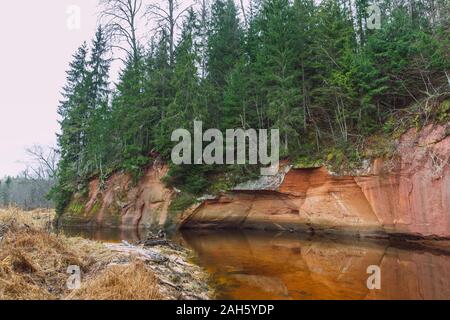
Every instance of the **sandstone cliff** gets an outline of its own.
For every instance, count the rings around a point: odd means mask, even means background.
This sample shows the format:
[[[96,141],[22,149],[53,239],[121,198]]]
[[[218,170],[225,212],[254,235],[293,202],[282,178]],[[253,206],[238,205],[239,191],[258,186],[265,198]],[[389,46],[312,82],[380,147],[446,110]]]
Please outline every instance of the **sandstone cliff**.
[[[430,125],[418,132],[412,128],[398,140],[394,157],[388,160],[377,159],[356,175],[338,176],[329,173],[326,168],[302,169],[287,168],[271,182],[251,183],[213,199],[206,200],[184,213],[181,218],[181,226],[185,228],[243,228],[260,229],[341,232],[381,236],[392,234],[426,237],[439,237],[450,238],[450,125]],[[76,196],[61,219],[62,224],[127,227],[163,225],[167,222],[169,207],[175,192],[164,185],[161,180],[167,173],[167,165],[154,165],[148,169],[137,185],[133,185],[131,177],[123,173],[117,173],[111,176],[102,190],[97,179],[90,182],[88,199]]]
[[[67,209],[60,219],[60,223],[64,225],[100,227],[106,226],[111,227],[150,227],[156,225],[164,225],[168,217],[168,210],[173,193],[173,191],[165,186],[161,180],[167,173],[168,169],[166,165],[156,164],[147,169],[144,175],[137,184],[133,184],[130,174],[120,173],[113,174],[107,181],[104,188],[100,188],[100,183],[98,179],[91,181],[89,188],[89,193],[87,199],[80,196],[76,195]]]
[[[445,126],[430,125],[418,132],[413,128],[401,137],[397,144],[395,157],[389,160],[377,159],[367,169],[356,176],[333,176],[326,168],[310,169],[291,169],[275,190],[240,190],[221,195],[217,199],[204,201],[201,205],[185,215],[183,222],[184,228],[242,228],[283,230],[340,231],[369,235],[378,235],[393,234],[426,237],[450,237],[450,172],[449,167],[450,150],[449,123]]]

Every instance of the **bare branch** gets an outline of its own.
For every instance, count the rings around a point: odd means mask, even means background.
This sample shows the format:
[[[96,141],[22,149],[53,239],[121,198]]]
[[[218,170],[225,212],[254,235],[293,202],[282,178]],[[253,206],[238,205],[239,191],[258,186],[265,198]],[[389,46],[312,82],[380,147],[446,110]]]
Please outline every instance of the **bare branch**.
[[[151,15],[156,17],[159,24],[160,24],[160,28],[167,28],[169,31],[169,50],[170,64],[173,65],[174,61],[175,33],[179,18],[193,6],[189,5],[183,9],[179,11],[179,4],[177,0],[166,0],[166,6],[164,7],[159,4],[151,4],[147,6],[146,11],[146,15]]]
[[[45,180],[50,180],[55,178],[57,173],[58,159],[59,161],[58,153],[55,148],[51,147],[44,147],[39,145],[35,145],[25,150],[30,160],[27,163],[27,175],[31,169],[34,174],[34,178]]]
[[[143,0],[101,0],[102,11],[100,20],[104,20],[105,27],[107,32],[115,43],[114,46],[123,50],[135,60],[137,60],[139,53],[139,41],[137,37],[137,21],[143,5]],[[120,42],[125,42],[130,49],[126,49]]]

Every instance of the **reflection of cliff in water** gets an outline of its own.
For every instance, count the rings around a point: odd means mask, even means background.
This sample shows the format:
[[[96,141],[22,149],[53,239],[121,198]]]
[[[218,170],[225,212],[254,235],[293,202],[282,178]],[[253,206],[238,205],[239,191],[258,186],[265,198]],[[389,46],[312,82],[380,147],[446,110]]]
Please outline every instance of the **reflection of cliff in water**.
[[[182,231],[181,241],[197,253],[200,264],[211,273],[218,286],[218,298],[231,299],[450,299],[450,256],[421,251],[396,248],[384,242],[369,242],[354,240],[309,239],[289,234],[275,234],[259,232],[201,231]],[[381,266],[381,290],[368,290],[366,284],[368,276],[366,268],[371,265]]]
[[[94,240],[103,242],[114,243],[119,243],[124,240],[130,243],[137,242],[145,238],[145,237],[148,232],[148,230],[136,228],[96,228],[74,227],[62,227],[61,232],[68,236],[75,237],[80,237]]]

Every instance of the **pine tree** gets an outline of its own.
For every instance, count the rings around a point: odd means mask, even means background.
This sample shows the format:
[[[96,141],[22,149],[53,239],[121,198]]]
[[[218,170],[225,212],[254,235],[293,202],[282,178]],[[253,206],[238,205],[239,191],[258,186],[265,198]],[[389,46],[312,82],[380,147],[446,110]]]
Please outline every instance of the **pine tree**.
[[[298,85],[299,73],[296,68],[296,61],[297,57],[294,49],[295,21],[294,11],[288,0],[270,0],[263,3],[259,20],[259,38],[261,43],[256,62],[258,70],[260,82],[265,97],[264,106],[265,113],[269,121],[269,126],[280,130],[280,135],[284,144],[284,151],[288,152],[290,143],[298,142],[297,129],[301,127],[303,120],[301,111],[299,107],[299,103],[301,96],[301,92]]]
[[[132,172],[137,176],[141,171],[141,167],[148,163],[148,159],[144,156],[148,151],[150,138],[151,124],[147,123],[148,120],[146,116],[148,107],[145,100],[145,60],[141,57],[137,62],[133,57],[129,57],[126,65],[120,76],[120,80],[118,84],[112,104],[111,122],[113,135],[112,140],[112,149],[115,155],[113,162],[113,167],[125,169]]]
[[[171,134],[175,129],[182,128],[188,129],[192,128],[194,120],[207,120],[206,110],[200,101],[200,86],[199,71],[197,67],[200,59],[194,38],[198,31],[197,18],[194,10],[189,10],[186,18],[184,22],[180,41],[175,51],[175,63],[170,86],[173,91],[173,95],[167,109],[165,116],[161,121],[160,125],[161,133],[156,139],[159,152],[167,158],[170,155],[172,144],[170,140]]]
[[[58,213],[62,213],[70,200],[71,195],[76,191],[81,180],[81,160],[83,149],[86,143],[85,139],[84,124],[86,117],[88,106],[87,81],[88,77],[87,64],[87,45],[85,42],[76,52],[70,65],[70,69],[67,73],[67,83],[63,89],[63,98],[58,109],[58,113],[62,119],[60,122],[61,128],[61,132],[58,138],[58,142],[61,158],[58,173],[58,183],[53,190],[52,195],[56,205],[56,209]]]
[[[109,97],[110,93],[108,77],[109,79],[110,60],[108,57],[108,43],[104,32],[101,26],[97,30],[95,37],[92,43],[91,55],[88,64],[89,70],[88,75],[89,113],[86,124],[88,139],[88,145],[86,149],[85,170],[87,173],[93,172],[100,173],[100,176],[103,180],[103,168],[107,162],[109,138],[110,117],[109,106]]]
[[[232,0],[217,0],[213,3],[208,36],[207,69],[207,87],[209,92],[208,109],[211,116],[211,125],[216,128],[220,127],[223,105],[223,89],[226,84],[227,78],[241,58],[243,49],[243,33],[241,29],[236,7]]]

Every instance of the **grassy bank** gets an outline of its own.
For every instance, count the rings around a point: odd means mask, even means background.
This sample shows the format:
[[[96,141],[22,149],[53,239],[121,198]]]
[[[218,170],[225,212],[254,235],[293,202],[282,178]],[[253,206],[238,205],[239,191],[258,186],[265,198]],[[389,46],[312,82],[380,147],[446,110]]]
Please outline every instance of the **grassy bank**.
[[[152,248],[151,253],[163,258],[156,260],[144,258],[150,253],[150,249],[131,247],[125,253],[120,246],[113,249],[101,243],[79,238],[73,238],[51,232],[51,221],[55,213],[48,211],[23,212],[17,209],[0,210],[0,300],[24,299],[51,300],[67,299],[126,300],[189,299],[208,299],[210,294],[205,275],[201,269],[188,261],[189,253],[183,250],[178,251],[165,248]],[[67,281],[70,275],[66,272],[69,266],[79,266],[82,274],[81,288],[69,291]]]

